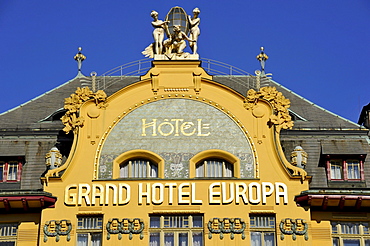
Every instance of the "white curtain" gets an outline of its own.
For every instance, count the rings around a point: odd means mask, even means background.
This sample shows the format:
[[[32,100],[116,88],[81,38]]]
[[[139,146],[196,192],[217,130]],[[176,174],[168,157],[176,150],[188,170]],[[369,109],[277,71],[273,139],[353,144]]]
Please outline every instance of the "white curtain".
[[[77,237],[77,245],[80,246],[87,246],[88,244],[88,234],[78,234]]]

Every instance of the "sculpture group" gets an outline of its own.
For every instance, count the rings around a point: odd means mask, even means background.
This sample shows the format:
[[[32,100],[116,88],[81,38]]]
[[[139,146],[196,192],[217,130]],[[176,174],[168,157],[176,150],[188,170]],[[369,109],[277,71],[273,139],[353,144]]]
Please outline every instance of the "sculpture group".
[[[147,47],[142,53],[147,57],[156,58],[156,55],[160,55],[168,59],[183,57],[182,58],[190,57],[189,53],[183,52],[186,47],[186,40],[188,42],[193,54],[197,56],[197,51],[198,47],[197,43],[200,32],[199,26],[200,22],[199,13],[200,15],[200,11],[197,7],[193,11],[193,17],[189,15],[186,18],[186,23],[189,30],[189,37],[185,32],[181,30],[182,26],[175,23],[180,21],[178,20],[172,20],[168,18],[169,14],[167,16],[166,20],[164,21],[158,19],[158,12],[153,10],[151,13],[151,17],[153,18],[152,25],[154,28],[153,32],[153,36],[154,42]],[[172,30],[168,27],[172,24]],[[165,34],[168,37],[165,41]],[[180,7],[174,7],[181,9],[185,13]]]

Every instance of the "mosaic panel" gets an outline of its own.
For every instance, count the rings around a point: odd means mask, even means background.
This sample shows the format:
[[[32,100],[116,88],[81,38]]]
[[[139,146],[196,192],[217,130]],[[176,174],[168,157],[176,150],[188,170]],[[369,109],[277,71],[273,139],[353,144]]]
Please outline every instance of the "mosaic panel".
[[[131,112],[121,119],[110,132],[102,148],[99,165],[99,179],[108,179],[112,177],[112,170],[113,160],[121,154],[127,151],[139,149],[151,151],[161,156],[165,161],[165,177],[173,179],[189,177],[189,160],[195,155],[203,151],[211,149],[218,149],[226,151],[236,156],[240,159],[241,165],[240,169],[242,178],[253,178],[254,170],[254,160],[249,141],[241,129],[234,121],[221,111],[216,108],[205,103],[189,99],[173,98],[152,102],[142,106]]]

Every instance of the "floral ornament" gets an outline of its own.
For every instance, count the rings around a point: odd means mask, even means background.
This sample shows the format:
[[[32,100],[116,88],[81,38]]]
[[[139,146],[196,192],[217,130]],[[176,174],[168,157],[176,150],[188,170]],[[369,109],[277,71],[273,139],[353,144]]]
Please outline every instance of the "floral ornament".
[[[288,109],[290,106],[290,100],[284,97],[281,92],[277,91],[275,87],[262,87],[258,92],[252,89],[249,90],[246,97],[244,101],[244,107],[248,110],[254,109],[258,102],[258,100],[264,100],[268,101],[274,110],[273,115],[271,115],[269,121],[273,124],[278,126],[278,131],[281,129],[291,129],[294,124],[290,117]]]
[[[129,239],[132,240],[133,238],[133,234],[140,234],[140,239],[143,239],[144,237],[143,231],[145,226],[143,220],[138,218],[131,219],[125,218],[121,220],[117,218],[112,218],[114,219],[109,219],[108,223],[106,225],[107,235],[107,239],[110,240],[111,238],[111,234],[118,234],[118,239],[121,240],[122,238],[122,234],[129,234]]]
[[[303,236],[306,241],[309,239],[308,236],[308,225],[305,219],[298,219],[284,218],[286,219],[282,219],[279,225],[279,228],[282,233],[280,239],[284,241],[285,236],[283,235],[292,235],[292,239],[295,240],[297,239],[297,235],[302,236]]]
[[[222,239],[224,238],[224,234],[230,234],[230,238],[233,240],[235,238],[234,234],[241,234],[241,237],[244,241],[245,237],[245,231],[246,225],[243,219],[239,218],[212,218],[208,221],[207,226],[209,230],[208,238],[212,240],[212,233],[215,234],[219,234],[221,240]]]
[[[60,118],[65,126],[62,130],[68,133],[73,130],[75,134],[78,127],[82,127],[84,123],[84,119],[78,115],[80,109],[83,103],[91,99],[94,99],[95,103],[98,108],[104,108],[107,106],[105,101],[107,96],[104,91],[100,90],[95,93],[87,87],[82,88],[78,87],[73,95],[72,93],[71,96],[65,99],[64,109],[68,110],[63,117]]]
[[[70,241],[71,238],[70,233],[72,229],[72,225],[70,220],[62,220],[58,221],[56,220],[52,220],[50,221],[46,221],[46,222],[43,228],[44,234],[44,242],[47,242],[49,236],[50,237],[55,237],[56,242],[60,241],[60,236],[67,236],[67,241]]]

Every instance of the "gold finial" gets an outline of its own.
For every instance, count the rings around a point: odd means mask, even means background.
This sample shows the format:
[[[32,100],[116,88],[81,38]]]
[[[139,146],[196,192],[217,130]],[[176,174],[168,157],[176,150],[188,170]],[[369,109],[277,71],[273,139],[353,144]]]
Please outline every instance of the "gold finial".
[[[74,58],[77,62],[79,61],[83,62],[82,61],[86,59],[86,56],[85,56],[81,53],[82,49],[82,47],[79,47],[78,50],[79,51],[74,57]]]
[[[82,47],[80,47],[78,48],[78,52],[74,57],[74,58],[77,62],[78,68],[78,76],[77,74],[78,78],[80,76],[84,76],[81,71],[82,63],[86,58],[86,56],[81,53],[82,49]]]
[[[264,74],[265,66],[265,61],[269,58],[264,52],[264,47],[262,47],[260,48],[261,52],[256,58],[260,61],[262,73]]]

